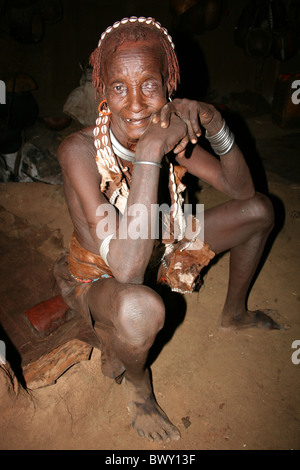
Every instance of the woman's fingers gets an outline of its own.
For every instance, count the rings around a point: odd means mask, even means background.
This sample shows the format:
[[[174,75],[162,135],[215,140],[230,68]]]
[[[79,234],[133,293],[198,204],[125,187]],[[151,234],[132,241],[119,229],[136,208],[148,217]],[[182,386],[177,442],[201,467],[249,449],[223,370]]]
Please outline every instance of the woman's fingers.
[[[166,103],[168,104],[164,105],[162,109],[161,108],[160,117],[161,127],[166,128],[169,126],[170,122],[170,118],[172,113],[174,112],[177,114],[172,103]]]
[[[185,150],[189,142],[189,138],[187,134],[175,147],[173,150],[174,153],[179,156],[184,156],[185,152]]]
[[[187,124],[189,140],[192,142],[190,143],[196,144],[198,139],[196,134],[195,129],[191,121],[192,120],[185,120],[186,126]]]

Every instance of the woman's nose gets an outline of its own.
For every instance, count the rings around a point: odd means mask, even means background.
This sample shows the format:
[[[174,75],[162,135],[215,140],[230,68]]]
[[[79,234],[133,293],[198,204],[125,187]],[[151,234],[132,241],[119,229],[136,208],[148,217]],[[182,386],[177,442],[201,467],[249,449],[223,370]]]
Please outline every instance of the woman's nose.
[[[137,114],[145,108],[145,104],[143,95],[142,94],[139,90],[135,89],[134,89],[130,92],[129,97],[129,101],[128,105],[130,110],[131,111]]]

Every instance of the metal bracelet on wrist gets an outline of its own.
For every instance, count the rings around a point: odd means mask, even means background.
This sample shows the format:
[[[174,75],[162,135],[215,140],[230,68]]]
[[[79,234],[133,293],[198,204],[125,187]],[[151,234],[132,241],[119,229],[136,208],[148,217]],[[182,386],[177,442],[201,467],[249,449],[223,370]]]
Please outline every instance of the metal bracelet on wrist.
[[[157,167],[162,168],[162,165],[160,163],[149,161],[136,161],[132,164],[137,165],[137,164],[144,165],[151,165]]]
[[[210,136],[206,130],[205,136],[210,143],[211,147],[216,154],[220,156],[227,154],[232,148],[234,144],[235,140],[234,134],[230,130],[228,126],[224,120],[223,126],[217,134]]]

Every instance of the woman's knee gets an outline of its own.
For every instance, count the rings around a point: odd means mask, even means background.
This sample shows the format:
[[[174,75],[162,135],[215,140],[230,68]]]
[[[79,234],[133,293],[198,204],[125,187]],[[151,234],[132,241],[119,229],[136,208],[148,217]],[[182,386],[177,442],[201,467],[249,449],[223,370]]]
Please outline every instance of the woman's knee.
[[[165,309],[164,304],[160,296],[154,291],[146,286],[135,286],[131,285],[120,291],[118,297],[118,311],[115,326],[120,334],[130,343],[136,345],[145,345],[153,342],[157,334],[164,325],[165,315]]]
[[[260,229],[264,231],[271,231],[274,225],[274,211],[273,206],[271,201],[268,197],[261,193],[257,193],[252,199],[248,201],[250,218],[253,219],[250,221],[257,223]]]

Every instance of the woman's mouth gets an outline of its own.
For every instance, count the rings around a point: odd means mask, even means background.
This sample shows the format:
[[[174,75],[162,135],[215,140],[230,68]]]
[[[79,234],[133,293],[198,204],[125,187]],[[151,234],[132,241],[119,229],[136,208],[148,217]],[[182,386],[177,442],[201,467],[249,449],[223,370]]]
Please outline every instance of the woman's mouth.
[[[149,117],[144,117],[146,118],[141,118],[137,119],[133,118],[127,118],[125,119],[126,123],[130,124],[131,125],[139,126],[140,125],[144,125],[148,120],[149,122]]]

